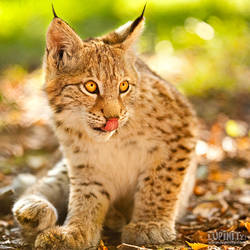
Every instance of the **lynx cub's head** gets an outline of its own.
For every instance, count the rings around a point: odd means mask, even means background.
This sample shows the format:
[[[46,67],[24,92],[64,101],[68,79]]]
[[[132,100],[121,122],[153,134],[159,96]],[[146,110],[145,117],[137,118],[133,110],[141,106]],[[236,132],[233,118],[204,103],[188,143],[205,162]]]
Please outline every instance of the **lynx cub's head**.
[[[135,67],[135,56],[133,47],[143,28],[144,20],[143,14],[133,22],[129,22],[112,32],[102,37],[92,39],[82,40],[67,23],[55,15],[55,17],[48,28],[45,59],[45,89],[52,109],[54,114],[54,119],[57,126],[64,126],[70,128],[76,128],[85,131],[87,135],[96,139],[107,140],[115,131],[120,129],[128,120],[133,115],[133,108],[138,90],[139,75]]]

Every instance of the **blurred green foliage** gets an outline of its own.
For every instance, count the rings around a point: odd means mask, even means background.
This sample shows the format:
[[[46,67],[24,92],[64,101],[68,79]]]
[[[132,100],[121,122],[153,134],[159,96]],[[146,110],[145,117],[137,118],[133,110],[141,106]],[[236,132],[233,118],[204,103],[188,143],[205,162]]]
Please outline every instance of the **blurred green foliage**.
[[[240,89],[249,91],[250,61],[250,0],[149,0],[147,4],[146,15],[146,28],[139,45],[141,52],[149,56],[161,53],[160,41],[165,41],[172,48],[165,54],[186,61],[191,65],[187,72],[183,73],[181,79],[176,81],[187,94],[201,94],[210,88],[231,90]],[[19,64],[27,70],[31,70],[40,66],[45,45],[45,36],[47,27],[52,18],[51,1],[47,0],[38,1],[32,0],[0,0],[0,68],[6,68],[12,65]],[[52,0],[58,15],[65,20],[84,38],[91,36],[98,36],[138,16],[142,10],[145,0],[97,0],[93,1],[81,0],[62,1],[58,0]]]

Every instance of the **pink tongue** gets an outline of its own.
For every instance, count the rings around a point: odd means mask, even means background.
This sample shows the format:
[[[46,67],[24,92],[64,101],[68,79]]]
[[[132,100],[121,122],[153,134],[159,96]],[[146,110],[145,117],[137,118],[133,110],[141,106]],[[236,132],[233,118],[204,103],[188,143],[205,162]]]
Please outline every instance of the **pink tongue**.
[[[118,119],[116,118],[113,118],[109,119],[105,125],[102,129],[102,130],[107,131],[112,131],[118,128]]]

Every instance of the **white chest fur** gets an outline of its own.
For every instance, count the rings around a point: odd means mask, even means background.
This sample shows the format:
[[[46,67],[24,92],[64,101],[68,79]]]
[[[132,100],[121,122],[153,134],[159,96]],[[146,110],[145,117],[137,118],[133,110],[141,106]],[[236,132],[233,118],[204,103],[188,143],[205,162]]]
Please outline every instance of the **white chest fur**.
[[[92,143],[79,140],[73,140],[72,144],[62,148],[68,161],[71,166],[83,164],[88,164],[95,167],[95,169],[98,173],[98,178],[102,180],[108,186],[114,200],[127,197],[134,192],[137,183],[138,177],[148,166],[148,159],[150,156],[148,152],[150,147],[152,147],[151,143],[146,142],[144,138],[134,137],[128,140],[112,139],[107,142],[98,142]],[[74,153],[74,148],[79,148],[79,153]]]

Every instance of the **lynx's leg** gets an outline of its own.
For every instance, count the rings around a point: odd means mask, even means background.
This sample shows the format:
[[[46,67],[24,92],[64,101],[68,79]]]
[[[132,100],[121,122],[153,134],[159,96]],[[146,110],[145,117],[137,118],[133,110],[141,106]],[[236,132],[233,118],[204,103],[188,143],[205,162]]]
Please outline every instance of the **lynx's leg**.
[[[181,219],[185,214],[188,203],[190,197],[193,192],[193,190],[195,183],[196,175],[196,171],[197,163],[195,157],[193,157],[193,159],[191,161],[184,178],[183,183],[181,186],[181,190],[178,201],[177,208],[177,220]]]
[[[105,181],[103,176],[101,176],[100,171],[96,171],[95,168],[88,165],[75,165],[70,172],[70,193],[68,213],[67,218],[63,226],[51,228],[38,235],[35,242],[35,248],[38,250],[52,249],[69,250],[84,249],[97,246],[100,239],[100,234],[105,217],[109,207],[110,199],[110,195],[105,186],[106,181]]]
[[[122,237],[123,242],[137,245],[156,244],[161,244],[175,239],[175,223],[178,210],[180,211],[179,202],[183,181],[190,165],[193,150],[193,146],[189,147],[183,143],[179,144],[176,144],[171,150],[168,160],[164,160],[160,163],[155,165],[139,180],[138,187],[135,197],[135,202],[133,214],[131,222],[123,228]],[[157,161],[157,156],[155,160]]]
[[[47,176],[38,181],[39,182],[28,189],[14,205],[12,210],[15,217],[22,230],[24,236],[28,239],[33,240],[37,233],[47,228],[54,226],[58,218],[58,216],[62,214],[67,207],[68,195],[68,183],[67,166],[63,162],[59,162],[53,169],[49,171]]]

